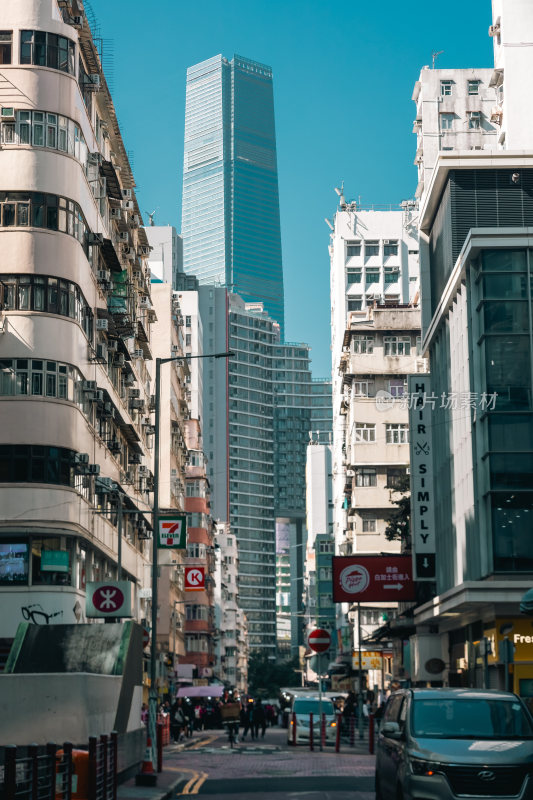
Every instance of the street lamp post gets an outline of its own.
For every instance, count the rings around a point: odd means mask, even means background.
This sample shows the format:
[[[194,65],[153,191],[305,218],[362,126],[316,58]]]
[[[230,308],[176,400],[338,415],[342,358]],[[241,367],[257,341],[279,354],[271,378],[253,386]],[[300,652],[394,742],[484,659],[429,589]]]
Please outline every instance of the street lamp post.
[[[216,354],[176,356],[155,359],[155,390],[154,453],[154,490],[153,513],[152,585],[150,683],[149,708],[149,735],[152,747],[152,760],[155,769],[156,761],[156,727],[158,696],[156,683],[157,679],[157,622],[158,600],[158,545],[159,529],[158,525],[159,511],[159,478],[160,422],[161,366],[169,362],[189,360],[193,358],[229,358],[234,356],[233,352],[214,353]]]

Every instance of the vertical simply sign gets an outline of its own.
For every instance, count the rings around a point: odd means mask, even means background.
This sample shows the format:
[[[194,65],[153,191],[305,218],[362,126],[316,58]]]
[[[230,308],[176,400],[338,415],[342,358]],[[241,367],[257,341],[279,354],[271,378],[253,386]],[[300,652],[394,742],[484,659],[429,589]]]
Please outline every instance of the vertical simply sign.
[[[415,581],[434,581],[436,576],[435,561],[436,543],[434,506],[433,459],[432,426],[435,410],[435,401],[431,394],[431,380],[429,374],[408,375],[410,444],[411,502],[411,529],[413,560],[413,576]]]

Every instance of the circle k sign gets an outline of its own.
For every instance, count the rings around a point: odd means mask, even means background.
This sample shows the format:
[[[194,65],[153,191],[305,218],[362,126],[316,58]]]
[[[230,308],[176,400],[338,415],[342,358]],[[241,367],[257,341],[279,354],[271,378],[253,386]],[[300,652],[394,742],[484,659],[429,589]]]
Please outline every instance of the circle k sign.
[[[199,591],[205,589],[205,567],[185,567],[185,577],[184,584],[185,591]]]

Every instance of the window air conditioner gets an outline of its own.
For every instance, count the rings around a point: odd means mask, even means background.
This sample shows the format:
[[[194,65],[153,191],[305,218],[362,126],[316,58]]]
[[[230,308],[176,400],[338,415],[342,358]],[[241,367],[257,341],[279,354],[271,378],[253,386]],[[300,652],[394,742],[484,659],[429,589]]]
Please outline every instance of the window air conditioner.
[[[88,245],[98,246],[102,246],[104,241],[104,237],[102,233],[94,233],[90,232],[87,236],[87,241]]]
[[[132,389],[130,389],[130,398],[140,398],[141,394],[140,389],[136,388]]]
[[[95,381],[83,381],[82,384],[82,391],[86,393],[91,392],[93,392],[97,390],[97,382]]]
[[[11,107],[2,107],[0,111],[0,119],[3,121],[15,121],[15,109]]]
[[[102,319],[97,319],[96,322],[96,330],[99,331],[108,331],[108,325],[109,327],[108,319],[104,318]]]
[[[104,270],[98,270],[97,273],[97,280],[102,283],[109,283],[111,280],[111,275],[110,270]]]
[[[142,349],[135,349],[132,353],[132,357],[138,359],[142,359],[144,356],[144,354]]]
[[[100,360],[107,361],[108,351],[107,352],[107,347],[106,345],[102,343],[98,343],[96,347],[96,358]]]
[[[131,199],[132,195],[132,190],[130,189],[122,189],[122,195],[124,199]]]

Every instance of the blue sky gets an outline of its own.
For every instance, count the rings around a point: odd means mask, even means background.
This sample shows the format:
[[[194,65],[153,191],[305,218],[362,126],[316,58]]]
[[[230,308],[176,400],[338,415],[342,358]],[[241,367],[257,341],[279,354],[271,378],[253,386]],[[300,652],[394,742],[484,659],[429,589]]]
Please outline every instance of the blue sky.
[[[338,2],[313,0],[205,0],[193,3],[182,0],[114,0],[89,0],[104,40],[111,40],[114,57],[113,95],[127,150],[132,153],[140,206],[147,224],[147,212],[157,208],[155,223],[180,225],[186,67],[220,53],[229,58],[236,53],[273,67],[285,291],[286,340],[310,343],[313,375],[319,377],[331,375],[330,347],[328,229],[323,218],[332,216],[337,205],[334,187],[344,180],[347,199],[361,199],[362,205],[397,203],[414,195],[415,183],[412,88],[422,66],[431,63],[431,51],[443,50],[436,63],[440,68],[492,66],[492,43],[486,32],[491,21],[491,0],[447,0],[446,4],[395,0]]]

